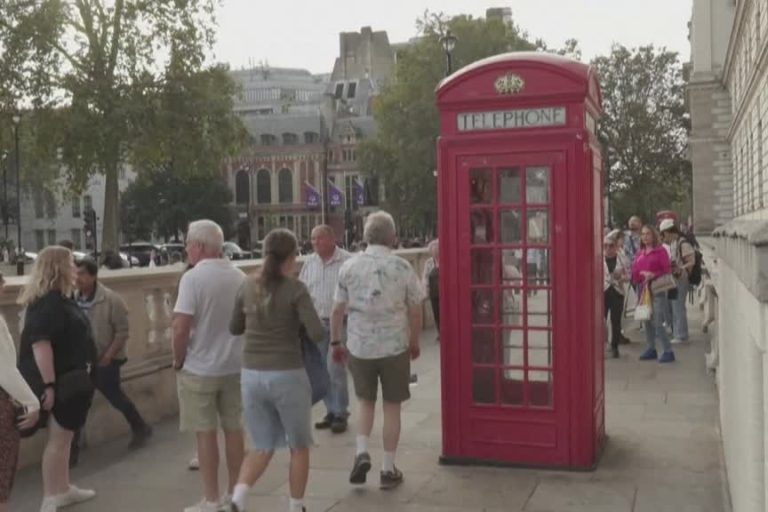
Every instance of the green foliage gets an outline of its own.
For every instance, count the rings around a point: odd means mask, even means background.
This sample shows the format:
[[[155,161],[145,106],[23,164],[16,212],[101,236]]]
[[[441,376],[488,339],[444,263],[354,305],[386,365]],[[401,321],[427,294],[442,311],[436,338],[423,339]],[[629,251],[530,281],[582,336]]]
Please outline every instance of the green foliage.
[[[124,235],[130,241],[150,239],[154,234],[166,240],[175,239],[185,232],[188,224],[191,220],[207,218],[221,225],[227,238],[232,237],[234,226],[234,213],[231,207],[232,193],[226,183],[219,177],[210,175],[182,175],[166,170],[146,174],[129,186],[123,194],[121,209],[121,221]]]
[[[395,217],[402,233],[431,233],[436,223],[436,186],[433,172],[436,168],[436,143],[439,127],[434,91],[445,75],[446,58],[439,39],[449,29],[459,39],[452,57],[454,70],[486,57],[511,51],[532,50],[537,48],[515,25],[508,25],[497,19],[479,19],[468,16],[458,16],[450,19],[427,12],[418,24],[420,36],[412,45],[399,51],[394,80],[386,86],[377,100],[374,112],[378,128],[377,138],[363,142],[359,154],[360,165],[364,172],[382,178],[386,191],[384,205]]]
[[[637,214],[650,221],[659,210],[676,209],[683,218],[690,213],[691,165],[687,157],[687,136],[690,123],[685,102],[685,85],[682,66],[676,53],[648,46],[632,49],[616,44],[609,55],[597,58],[593,63],[598,71],[602,88],[604,111],[600,124],[600,137],[603,142],[607,173],[606,192],[611,201],[614,219],[621,224],[630,216]]]

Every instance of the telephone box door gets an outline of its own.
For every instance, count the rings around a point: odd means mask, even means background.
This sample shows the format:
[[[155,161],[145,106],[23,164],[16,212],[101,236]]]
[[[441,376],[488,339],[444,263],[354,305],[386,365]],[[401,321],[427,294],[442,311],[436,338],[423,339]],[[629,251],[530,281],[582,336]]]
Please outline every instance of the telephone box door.
[[[554,227],[565,225],[565,176],[567,151],[497,154],[488,156],[458,156],[455,160],[458,181],[456,189],[459,215],[458,230],[459,290],[467,290],[460,298],[460,340],[468,340],[461,348],[462,411],[461,416],[462,452],[471,458],[495,460],[514,460],[524,464],[566,464],[568,460],[568,350],[563,300],[559,291],[567,274],[567,256],[558,250],[566,247],[565,232]]]

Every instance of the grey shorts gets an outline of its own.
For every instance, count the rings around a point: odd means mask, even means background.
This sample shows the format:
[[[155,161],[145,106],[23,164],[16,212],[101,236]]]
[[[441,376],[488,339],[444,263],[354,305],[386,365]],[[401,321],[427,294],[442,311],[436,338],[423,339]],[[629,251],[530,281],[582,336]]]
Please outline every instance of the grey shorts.
[[[287,444],[291,448],[307,448],[313,445],[311,430],[311,387],[305,368],[295,370],[267,371],[243,369],[241,381],[245,424],[253,447],[257,451],[270,452]]]
[[[381,384],[383,401],[391,403],[401,403],[410,399],[410,351],[395,356],[375,359],[363,359],[354,357],[350,353],[348,366],[354,382],[356,397],[366,401],[373,402],[377,400],[379,380]]]

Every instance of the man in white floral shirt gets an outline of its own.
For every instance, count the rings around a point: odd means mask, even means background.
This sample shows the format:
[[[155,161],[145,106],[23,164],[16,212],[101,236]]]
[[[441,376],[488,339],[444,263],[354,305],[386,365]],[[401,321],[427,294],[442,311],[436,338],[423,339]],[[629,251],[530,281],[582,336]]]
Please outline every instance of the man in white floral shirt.
[[[410,361],[420,356],[419,337],[422,327],[422,304],[424,293],[418,277],[409,263],[390,252],[396,241],[395,223],[387,212],[376,212],[368,216],[363,235],[368,246],[365,252],[345,262],[340,270],[334,308],[331,319],[331,343],[335,360],[342,360],[347,357],[359,403],[357,450],[350,483],[363,485],[372,466],[367,444],[373,427],[379,381],[381,381],[384,417],[383,432],[384,454],[380,479],[380,489],[391,489],[403,483],[403,474],[393,464],[400,434],[401,404],[409,399]],[[343,347],[341,332],[344,314],[348,313],[347,347]]]

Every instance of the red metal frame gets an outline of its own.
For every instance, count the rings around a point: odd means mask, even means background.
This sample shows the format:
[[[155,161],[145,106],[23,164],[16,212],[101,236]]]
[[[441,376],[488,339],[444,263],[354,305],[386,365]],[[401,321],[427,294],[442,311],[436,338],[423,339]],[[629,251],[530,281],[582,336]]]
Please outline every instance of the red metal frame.
[[[441,332],[443,391],[443,461],[464,463],[483,462],[583,469],[593,467],[604,439],[604,421],[601,228],[602,224],[602,169],[594,126],[600,112],[599,88],[590,67],[563,58],[533,54],[512,54],[477,63],[447,79],[438,90],[438,104],[441,114],[441,136],[438,146],[439,231],[441,242]],[[558,106],[567,108],[565,126],[461,132],[457,122],[458,113],[498,111]],[[549,168],[548,201],[527,203],[527,169],[534,167]],[[519,167],[519,204],[501,201],[498,186],[501,171]],[[528,90],[516,96],[495,94],[494,82],[507,72],[523,78]],[[547,211],[548,239],[529,243],[527,213]],[[534,282],[527,273],[529,250],[544,251],[548,282],[537,274]],[[548,301],[548,325],[530,324],[530,305],[540,306]],[[502,234],[501,212],[520,212],[519,221],[510,222]],[[549,333],[549,350],[532,351],[532,338],[540,342]],[[520,315],[500,310],[515,297],[520,303]],[[523,259],[507,258],[511,265],[502,263],[502,251],[518,251]],[[505,342],[515,334],[521,346],[513,345],[505,359]],[[488,195],[480,186],[483,175],[490,176]],[[507,282],[520,269],[522,280]],[[529,297],[532,291],[549,296]]]

